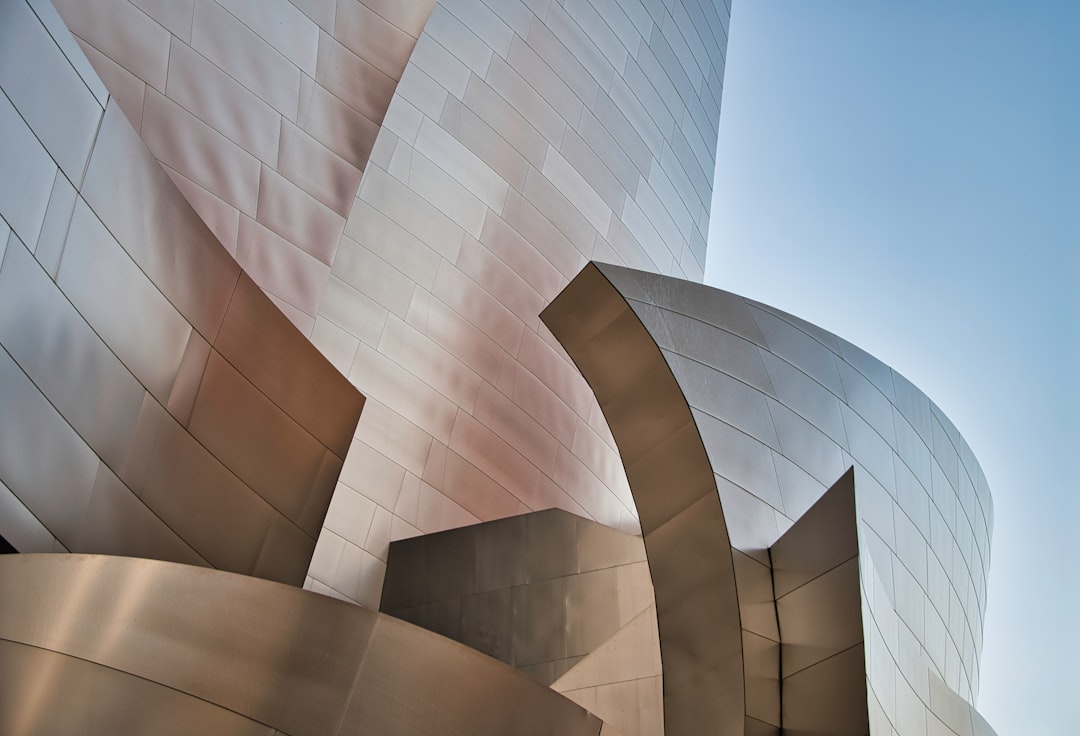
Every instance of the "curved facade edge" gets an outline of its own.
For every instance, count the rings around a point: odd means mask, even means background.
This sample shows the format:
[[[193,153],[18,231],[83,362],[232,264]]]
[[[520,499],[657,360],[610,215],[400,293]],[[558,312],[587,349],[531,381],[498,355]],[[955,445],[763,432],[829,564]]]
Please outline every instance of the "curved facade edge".
[[[871,732],[920,733],[951,714],[932,684],[936,681],[970,704],[977,689],[986,571],[985,547],[976,540],[989,540],[984,508],[989,497],[974,490],[982,476],[973,458],[963,458],[926,397],[881,363],[818,328],[734,294],[675,279],[604,264],[590,264],[542,315],[596,390],[630,469],[638,455],[671,440],[661,436],[642,448],[631,446],[653,435],[644,430],[672,412],[689,412],[709,460],[727,523],[739,592],[756,590],[756,578],[771,579],[779,613],[782,606],[775,569],[777,540],[786,539],[846,468],[854,465],[859,601]],[[665,371],[681,392],[665,401],[649,380],[650,355],[659,349]],[[784,661],[806,656],[805,644],[794,646],[782,630],[774,639]],[[653,403],[650,424],[636,422],[619,407]],[[743,631],[756,626],[753,610],[742,605]],[[840,641],[832,631],[828,644],[808,642],[826,655]],[[670,472],[683,473],[692,463],[668,463]],[[643,485],[630,470],[636,500]],[[961,471],[969,484],[949,483]],[[656,562],[645,531],[651,566]],[[666,633],[661,617],[661,648]],[[769,640],[768,631],[752,632]]]
[[[365,399],[301,334],[241,270],[150,155],[48,3],[16,0],[0,8],[0,171],[0,259],[0,532],[20,551],[66,550],[143,556],[216,567],[301,584]]]
[[[312,332],[312,339],[370,399],[309,573],[309,588],[376,606],[389,540],[555,506],[635,534],[640,526],[616,447],[591,391],[537,315],[590,258],[600,258],[695,279],[702,278],[729,10],[720,2],[646,0],[640,3],[444,0],[435,5],[395,89],[348,217]]]
[[[316,735],[321,734],[404,736],[446,733],[598,736],[602,721],[562,696],[512,668],[453,641],[387,616],[293,587],[224,572],[142,559],[79,555],[9,555],[0,560],[0,723],[3,733],[106,734],[131,732]],[[42,617],[43,610],[63,614]]]

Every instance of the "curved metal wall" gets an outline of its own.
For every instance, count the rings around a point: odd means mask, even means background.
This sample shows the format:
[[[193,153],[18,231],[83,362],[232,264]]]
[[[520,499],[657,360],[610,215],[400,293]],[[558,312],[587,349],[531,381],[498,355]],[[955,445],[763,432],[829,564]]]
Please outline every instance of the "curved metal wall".
[[[465,646],[396,619],[295,588],[238,575],[149,560],[79,555],[10,555],[0,560],[0,732],[17,736],[39,734],[192,733],[315,736],[434,736],[438,734],[599,736],[611,732],[597,717],[514,669]]]
[[[702,273],[728,14],[723,4],[693,0],[643,3],[443,0],[433,10],[391,101],[345,229],[311,339],[370,397],[310,571],[310,587],[375,605],[389,539],[555,506],[634,533],[639,528],[619,457],[594,397],[536,315],[589,259],[596,257],[698,279]]]
[[[720,0],[571,1],[417,0],[401,3],[378,0],[189,0],[165,5],[145,0],[58,1],[59,9],[108,87],[162,165],[244,269],[335,364],[372,398],[307,583],[314,588],[375,606],[389,539],[557,505],[628,531],[638,527],[621,465],[594,399],[535,316],[590,257],[700,280],[703,270],[729,10]]]
[[[0,250],[0,485],[3,496],[2,533],[22,551],[71,550],[156,557],[301,583],[364,400],[251,282],[170,182],[106,92],[49,2],[13,0],[0,5],[0,206],[5,247]]]
[[[734,294],[676,279],[594,263],[543,314],[598,391],[614,427],[638,419],[630,434],[635,447],[623,447],[636,495],[642,482],[674,479],[679,493],[666,492],[652,498],[663,509],[659,516],[642,506],[647,548],[656,584],[662,648],[665,652],[665,583],[679,588],[677,572],[702,577],[690,561],[669,570],[653,555],[656,545],[709,563],[721,577],[731,566],[716,554],[694,557],[693,543],[705,544],[686,530],[672,547],[671,518],[699,525],[706,523],[705,500],[679,515],[698,495],[681,455],[669,457],[679,442],[695,444],[663,422],[692,413],[698,449],[704,444],[734,551],[735,579],[740,591],[776,562],[765,553],[850,465],[854,468],[870,726],[871,733],[920,734],[955,726],[952,700],[943,699],[942,687],[970,704],[977,693],[993,504],[984,477],[967,444],[940,410],[902,376],[849,343],[799,319]],[[658,351],[666,368],[659,373],[680,387],[673,397],[646,357]],[[670,632],[685,636],[684,620]],[[753,625],[744,608],[742,628]],[[665,686],[670,683],[665,653]]]
[[[389,101],[435,0],[174,0],[164,3],[152,0],[54,0],[58,10],[135,129],[202,218],[249,275],[305,334],[310,334],[342,230]]]

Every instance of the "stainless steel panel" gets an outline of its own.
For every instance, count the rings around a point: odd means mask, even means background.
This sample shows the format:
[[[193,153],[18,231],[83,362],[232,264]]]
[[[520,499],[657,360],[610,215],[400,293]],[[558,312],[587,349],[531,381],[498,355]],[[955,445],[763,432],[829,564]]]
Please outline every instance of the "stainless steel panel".
[[[123,250],[81,198],[75,204],[56,283],[101,338],[162,404],[169,399],[192,328]]]
[[[299,105],[301,71],[268,43],[257,36],[251,29],[213,0],[196,0],[192,30],[191,46],[285,116],[293,120]]]
[[[868,733],[869,727],[866,705],[866,679],[864,671],[865,655],[861,644],[785,679],[783,683],[783,720],[785,733],[800,734],[825,733],[854,736]]]
[[[139,495],[146,505],[213,566],[228,570],[249,573],[253,570],[275,511],[252,490],[246,486],[167,414],[163,419],[152,454],[145,486]]]
[[[58,0],[54,5],[68,27],[79,37],[158,90],[164,91],[170,42],[168,31],[132,4],[123,0],[110,0],[90,6],[78,0]]]
[[[171,48],[167,84],[168,97],[209,125],[221,134],[264,162],[274,166],[277,162],[280,115],[277,111],[186,44],[175,40]]]
[[[0,273],[0,343],[68,422],[103,459],[115,468],[119,468],[126,454],[144,392],[143,388],[94,332],[21,244],[13,243],[8,246]]]
[[[344,457],[365,399],[321,356],[315,353],[302,335],[294,330],[248,278],[241,276],[215,346],[230,363],[258,388],[340,458]]]
[[[421,26],[432,6],[431,2],[411,2],[394,4],[407,14],[403,25],[399,27],[365,3],[350,0],[346,2],[338,2],[334,34],[339,41],[381,71],[395,79],[399,78],[411,53]],[[380,3],[388,7],[392,7],[390,3]]]
[[[380,125],[397,85],[397,76],[391,76],[374,66],[328,34],[321,32],[318,44],[318,64],[315,78],[317,82],[367,118]]]
[[[0,13],[0,88],[33,130],[53,159],[73,182],[80,182],[93,143],[95,131],[102,114],[103,104],[98,101],[29,6],[23,2],[6,2]],[[33,69],[33,74],[24,73],[26,69]]]
[[[111,105],[106,112],[90,162],[82,192],[87,202],[137,264],[195,328],[210,339],[216,335],[239,272],[237,265],[182,198],[117,109]],[[184,249],[167,248],[168,242],[184,242]],[[140,202],[140,208],[131,208],[129,202]]]
[[[37,242],[46,216],[57,171],[56,165],[35,137],[32,131],[21,118],[19,112],[6,97],[0,98],[0,160],[4,168],[4,175],[0,180],[0,214],[22,241],[33,248]],[[5,230],[4,241],[8,237]]]
[[[209,564],[158,517],[106,466],[100,464],[85,515],[81,537],[70,544],[72,552],[134,556],[204,566]]]
[[[36,246],[33,250],[35,257],[49,275],[56,279],[60,261],[64,248],[77,197],[74,188],[65,176],[58,174],[55,178],[41,230]]]
[[[59,653],[8,641],[0,641],[0,690],[5,707],[0,713],[0,729],[11,734],[84,734],[94,736],[122,733],[147,732],[172,736],[183,736],[200,731],[237,736],[272,736],[273,729],[201,699],[127,673]]]
[[[16,550],[21,553],[52,552],[58,543],[50,532],[19,498],[0,482],[0,535]]]
[[[320,526],[338,474],[320,472],[327,449],[239,373],[215,351],[211,351],[188,425],[190,433],[242,480],[276,509],[299,526],[314,539]],[[339,471],[341,460],[334,461]]]
[[[0,351],[0,384],[5,388],[0,394],[0,479],[59,541],[71,544],[78,539],[85,509],[95,480],[99,459],[42,394],[5,351]]]
[[[253,216],[256,212],[259,182],[259,160],[168,98],[148,88],[145,94],[141,132],[142,139],[157,159],[217,195],[242,212]]]

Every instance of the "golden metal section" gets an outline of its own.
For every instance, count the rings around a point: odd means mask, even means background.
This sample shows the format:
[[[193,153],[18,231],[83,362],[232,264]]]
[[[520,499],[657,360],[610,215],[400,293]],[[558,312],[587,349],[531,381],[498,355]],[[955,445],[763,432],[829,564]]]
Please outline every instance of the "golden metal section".
[[[452,641],[387,616],[317,594],[240,575],[158,561],[79,555],[6,555],[0,561],[0,729],[5,734],[223,733],[268,735],[273,729],[293,736],[339,734],[402,736],[465,733],[492,736],[558,734],[597,736],[602,722],[555,692],[507,666]]]

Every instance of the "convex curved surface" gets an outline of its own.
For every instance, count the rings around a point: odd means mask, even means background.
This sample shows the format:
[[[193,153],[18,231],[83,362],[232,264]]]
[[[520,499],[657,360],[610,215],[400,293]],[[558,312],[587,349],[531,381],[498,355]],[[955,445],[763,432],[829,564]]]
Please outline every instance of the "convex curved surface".
[[[715,621],[721,637],[737,637],[740,619],[744,640],[728,648],[744,658],[746,683],[753,678],[749,632],[768,641],[768,621],[730,602],[771,583],[773,601],[748,601],[773,603],[790,592],[776,566],[775,544],[851,465],[855,468],[859,576],[871,732],[919,732],[946,723],[948,710],[930,690],[934,676],[970,702],[977,688],[991,508],[985,480],[967,445],[940,411],[902,377],[858,349],[805,322],[733,294],[666,277],[602,264],[589,264],[542,316],[593,386],[619,445],[639,508],[656,591],[664,665],[666,723],[696,712],[688,725],[698,727],[716,720],[701,721],[693,678],[685,687],[669,675],[669,664],[713,674],[717,671],[699,658],[669,661],[667,636],[687,637],[686,626],[698,626],[698,639]],[[684,609],[712,605],[713,615],[665,625],[666,585]],[[678,583],[711,575],[736,583],[720,590]],[[713,547],[664,541],[680,525],[682,536]],[[744,672],[726,674],[728,688],[740,687]],[[715,515],[685,513],[695,502]],[[764,705],[746,694],[746,713]],[[714,541],[727,532],[731,551]],[[686,697],[678,714],[667,705]],[[716,595],[729,595],[728,604],[717,607]]]
[[[366,734],[373,736],[434,736],[446,733],[599,736],[603,723],[575,704],[510,667],[455,642],[396,619],[314,593],[245,576],[157,561],[87,555],[6,555],[0,558],[0,731],[6,734],[214,733],[307,736]]]

